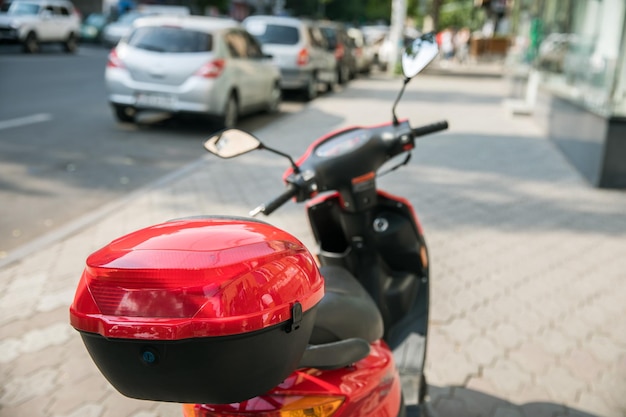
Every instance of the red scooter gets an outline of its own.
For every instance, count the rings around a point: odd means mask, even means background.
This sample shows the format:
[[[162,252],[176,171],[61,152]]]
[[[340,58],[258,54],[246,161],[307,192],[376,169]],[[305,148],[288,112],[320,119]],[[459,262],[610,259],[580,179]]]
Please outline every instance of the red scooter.
[[[281,195],[250,213],[269,215],[288,201],[307,202],[307,213],[319,250],[316,259],[296,238],[270,224],[249,218],[207,216],[174,220],[123,236],[90,256],[70,311],[71,323],[81,334],[88,351],[103,374],[124,395],[134,398],[184,403],[184,417],[337,417],[348,416],[395,417],[418,412],[427,392],[423,370],[429,313],[429,268],[428,253],[421,226],[408,200],[377,190],[376,181],[384,164],[392,171],[408,163],[416,137],[446,129],[446,121],[414,129],[407,120],[397,120],[394,110],[407,83],[437,55],[437,46],[430,34],[414,41],[401,56],[405,80],[388,125],[347,128],[318,139],[298,161],[267,146],[248,133],[235,129],[223,130],[206,141],[205,149],[225,159],[263,148],[289,158],[291,165],[283,177],[287,187]]]

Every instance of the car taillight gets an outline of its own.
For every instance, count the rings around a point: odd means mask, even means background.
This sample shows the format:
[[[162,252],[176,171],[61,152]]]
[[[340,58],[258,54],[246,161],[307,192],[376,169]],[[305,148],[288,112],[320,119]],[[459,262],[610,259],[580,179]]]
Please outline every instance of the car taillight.
[[[343,58],[345,51],[344,47],[342,44],[338,44],[335,50],[335,55],[336,59],[339,59]]]
[[[205,64],[197,71],[196,71],[195,75],[206,78],[216,78],[220,76],[224,69],[226,64],[225,60],[221,59],[215,59]]]
[[[309,52],[307,48],[303,48],[299,51],[297,59],[297,64],[298,66],[302,66],[306,65],[309,61]]]
[[[123,63],[119,57],[115,48],[109,53],[107,64],[107,67],[112,68],[123,68],[125,67]]]

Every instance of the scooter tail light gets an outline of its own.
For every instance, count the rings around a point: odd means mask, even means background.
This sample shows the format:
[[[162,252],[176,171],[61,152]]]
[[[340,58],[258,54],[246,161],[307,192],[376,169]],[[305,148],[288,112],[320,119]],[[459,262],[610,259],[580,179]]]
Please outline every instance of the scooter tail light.
[[[205,64],[196,71],[195,75],[205,78],[218,78],[222,73],[226,65],[225,59],[215,59]]]
[[[210,281],[211,273],[199,270],[168,269],[164,268],[159,270],[138,268],[133,270],[110,268],[88,267],[83,276],[86,285],[101,314],[120,317],[187,318],[202,316],[202,309],[220,290],[220,285]],[[179,262],[187,261],[191,264],[202,256],[197,254],[174,253],[169,255],[172,259],[180,258]],[[245,273],[247,269],[246,265],[233,264],[221,272],[238,276]],[[160,254],[141,254],[148,263],[157,264]]]
[[[336,413],[344,402],[345,398],[341,396],[262,396],[240,403],[221,406],[202,404],[183,404],[183,417],[330,417]]]
[[[309,52],[307,48],[303,48],[299,51],[297,59],[297,65],[299,66],[303,66],[307,64],[308,64],[310,56],[309,57]]]
[[[107,67],[112,68],[125,68],[125,66],[119,56],[115,47],[114,49],[112,49],[108,56]]]

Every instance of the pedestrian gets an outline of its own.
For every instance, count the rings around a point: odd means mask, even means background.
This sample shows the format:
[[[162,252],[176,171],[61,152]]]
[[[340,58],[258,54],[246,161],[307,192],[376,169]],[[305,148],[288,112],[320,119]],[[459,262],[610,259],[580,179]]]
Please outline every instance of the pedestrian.
[[[446,67],[454,56],[454,48],[453,33],[450,28],[446,28],[441,32],[440,39],[440,45],[443,58],[442,65]]]
[[[457,31],[454,37],[455,57],[458,63],[463,64],[467,63],[469,55],[469,51],[470,31],[468,27],[464,27]]]

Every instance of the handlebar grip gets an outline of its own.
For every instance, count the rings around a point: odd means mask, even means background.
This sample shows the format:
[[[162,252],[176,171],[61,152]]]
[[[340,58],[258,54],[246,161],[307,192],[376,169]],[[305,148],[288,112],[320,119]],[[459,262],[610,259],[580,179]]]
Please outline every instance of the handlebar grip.
[[[265,204],[260,205],[255,209],[250,212],[250,216],[254,216],[259,213],[262,213],[267,216],[284,204],[292,198],[298,193],[299,189],[296,185],[289,183],[284,191],[278,196],[269,202]]]
[[[448,129],[448,121],[444,120],[435,123],[412,129],[412,133],[414,137],[417,137],[433,133],[444,130]]]

